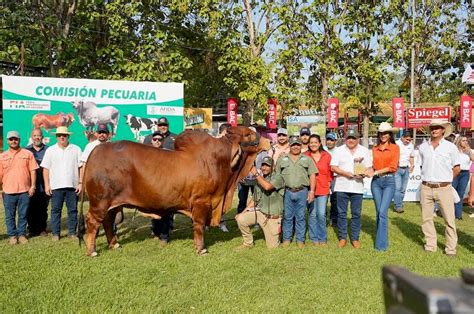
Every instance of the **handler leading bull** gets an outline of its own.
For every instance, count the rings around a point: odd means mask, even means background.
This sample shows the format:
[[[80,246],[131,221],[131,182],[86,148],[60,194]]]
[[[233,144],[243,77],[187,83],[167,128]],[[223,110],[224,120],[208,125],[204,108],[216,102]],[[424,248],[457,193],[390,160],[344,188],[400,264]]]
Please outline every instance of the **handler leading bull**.
[[[237,182],[248,174],[259,152],[269,148],[269,142],[248,128],[244,127],[229,128],[226,136],[217,139],[198,131],[186,131],[177,137],[175,143],[175,151],[157,150],[153,147],[126,141],[102,144],[95,149],[90,156],[85,170],[84,185],[90,201],[90,208],[87,215],[86,254],[90,256],[96,256],[96,236],[99,225],[103,224],[109,247],[114,248],[119,246],[112,229],[115,214],[121,206],[135,207],[145,213],[160,216],[173,211],[179,212],[192,218],[194,243],[198,254],[205,254],[204,229],[206,225],[217,226],[223,213],[230,209]]]

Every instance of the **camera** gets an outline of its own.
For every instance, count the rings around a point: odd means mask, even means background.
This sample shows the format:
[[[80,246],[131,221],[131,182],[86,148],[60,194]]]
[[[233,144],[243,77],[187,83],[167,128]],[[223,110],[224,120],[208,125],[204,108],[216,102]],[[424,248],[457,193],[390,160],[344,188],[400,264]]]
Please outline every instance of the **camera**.
[[[461,269],[461,279],[448,279],[424,277],[416,275],[401,267],[395,266],[384,266],[382,270],[383,288],[386,313],[470,313],[474,313],[474,269]]]

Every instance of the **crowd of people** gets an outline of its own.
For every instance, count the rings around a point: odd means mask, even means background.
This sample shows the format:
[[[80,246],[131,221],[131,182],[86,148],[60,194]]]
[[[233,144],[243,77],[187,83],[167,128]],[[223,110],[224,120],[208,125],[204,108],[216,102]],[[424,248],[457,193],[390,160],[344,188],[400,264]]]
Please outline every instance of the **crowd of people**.
[[[348,242],[356,249],[360,248],[361,217],[365,178],[372,177],[371,190],[376,212],[375,250],[382,251],[389,250],[388,215],[393,201],[393,212],[404,213],[403,201],[408,179],[414,168],[414,149],[411,130],[405,130],[399,140],[394,139],[399,130],[384,122],[378,128],[377,141],[371,151],[360,144],[360,134],[355,130],[348,130],[341,146],[336,145],[338,139],[335,133],[325,133],[324,144],[319,134],[311,134],[310,128],[302,128],[298,135],[290,136],[285,128],[278,129],[276,141],[271,150],[262,152],[257,157],[255,165],[239,186],[236,221],[243,238],[242,248],[251,248],[254,244],[251,227],[257,225],[263,230],[268,248],[287,247],[294,241],[299,248],[305,247],[307,230],[311,245],[322,247],[327,245],[327,225],[337,228],[338,248],[344,248]],[[110,131],[107,125],[99,124],[96,130],[96,139],[88,144],[83,151],[69,141],[71,134],[67,127],[58,127],[55,133],[57,143],[49,147],[43,144],[42,130],[34,129],[31,134],[31,145],[21,149],[19,132],[13,131],[7,133],[8,149],[0,155],[0,179],[2,183],[6,226],[10,244],[27,243],[30,236],[47,236],[48,205],[51,201],[51,236],[53,241],[60,241],[62,206],[66,204],[68,237],[76,240],[78,196],[82,190],[85,165],[90,154],[97,145],[110,141]],[[453,144],[444,138],[451,134],[451,124],[433,120],[429,127],[430,139],[419,146],[422,182],[421,187],[422,230],[425,240],[424,249],[429,252],[436,251],[436,233],[433,220],[433,209],[438,206],[445,222],[446,256],[455,256],[457,241],[455,219],[462,219],[462,203],[470,176],[474,155],[465,136],[457,136]],[[160,117],[157,129],[144,139],[144,144],[160,149],[173,150],[176,135],[170,132],[168,119]],[[152,220],[152,232],[162,247],[168,243],[173,224],[173,214]],[[227,125],[223,124],[219,136],[225,136]],[[123,212],[119,212],[115,225],[123,220]],[[223,221],[220,229],[228,231]],[[349,226],[348,217],[349,206],[351,218]]]
[[[312,134],[308,128],[301,128],[299,136],[289,136],[288,131],[282,128],[278,130],[276,143],[270,151],[260,153],[261,162],[252,169],[250,176],[256,178],[253,198],[244,210],[238,212],[236,219],[243,238],[242,248],[251,248],[254,244],[250,226],[257,224],[263,229],[267,246],[271,248],[278,246],[287,247],[294,241],[299,249],[306,246],[306,228],[311,245],[322,247],[327,246],[327,225],[337,228],[338,248],[344,248],[349,241],[356,250],[360,248],[361,215],[364,190],[364,178],[372,178],[370,187],[376,211],[375,251],[385,251],[389,249],[388,216],[393,201],[393,211],[400,214],[404,212],[403,201],[409,178],[414,169],[413,133],[406,129],[399,140],[395,141],[395,135],[400,131],[384,121],[378,128],[377,140],[371,151],[360,144],[360,134],[355,130],[348,130],[342,144],[336,147],[337,137],[336,133],[326,133],[324,147],[319,134]],[[435,204],[439,205],[445,225],[446,245],[445,254],[451,257],[456,255],[457,237],[455,219],[462,219],[462,205],[474,155],[465,136],[457,136],[454,144],[444,138],[452,133],[450,123],[434,120],[429,125],[430,138],[419,146],[419,157],[421,161],[421,197],[422,219],[421,227],[425,240],[424,250],[428,252],[436,251],[436,232],[433,221]],[[350,227],[348,221],[348,211],[350,207]],[[327,213],[328,200],[331,204]]]

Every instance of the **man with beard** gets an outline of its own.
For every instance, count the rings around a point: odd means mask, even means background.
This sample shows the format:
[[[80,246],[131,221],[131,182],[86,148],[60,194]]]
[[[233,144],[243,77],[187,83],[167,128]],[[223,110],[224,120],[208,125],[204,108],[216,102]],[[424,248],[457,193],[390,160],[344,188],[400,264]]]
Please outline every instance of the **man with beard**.
[[[283,128],[279,128],[277,132],[277,143],[273,146],[271,151],[270,152],[270,157],[276,162],[277,162],[280,155],[283,154],[288,154],[290,150],[290,147],[288,141],[288,133],[287,129]]]
[[[48,210],[49,198],[45,192],[43,176],[43,168],[39,167],[36,171],[36,188],[34,193],[31,197],[27,213],[27,217],[29,236],[30,237],[41,235],[42,236],[47,236],[46,228],[47,226]],[[32,144],[26,147],[33,155],[38,165],[40,165],[48,147],[43,142],[43,135],[41,129],[35,128],[31,134]]]
[[[338,214],[337,209],[337,204],[336,193],[334,190],[335,180],[335,176],[336,178],[337,174],[333,173],[334,178],[331,182],[330,191],[331,191],[330,198],[330,215],[329,213],[330,223],[331,227],[337,227],[337,218]],[[326,145],[325,150],[332,156],[334,153],[336,148],[337,138],[336,132],[335,134],[331,132],[326,134]]]
[[[27,211],[29,204],[30,198],[34,193],[36,186],[36,170],[38,167],[33,155],[30,151],[20,148],[20,134],[16,131],[8,131],[7,136],[8,150],[0,154],[0,182],[3,187],[3,200],[5,211],[5,219],[10,246],[18,243],[25,244],[29,242],[26,237]],[[16,222],[16,214],[18,210],[18,225]]]
[[[300,139],[302,144],[301,147],[301,152],[303,153],[307,151],[308,151],[309,147],[308,147],[311,134],[311,130],[307,127],[304,127],[300,129]]]

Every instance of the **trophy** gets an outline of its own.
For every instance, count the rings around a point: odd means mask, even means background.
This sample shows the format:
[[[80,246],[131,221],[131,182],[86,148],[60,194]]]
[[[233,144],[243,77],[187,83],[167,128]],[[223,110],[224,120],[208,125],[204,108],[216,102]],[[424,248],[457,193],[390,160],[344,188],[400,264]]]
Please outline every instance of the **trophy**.
[[[359,158],[354,158],[354,163],[353,172],[355,176],[358,176],[363,177],[365,174],[366,169],[362,163],[362,161],[365,159],[362,157],[357,157]]]

